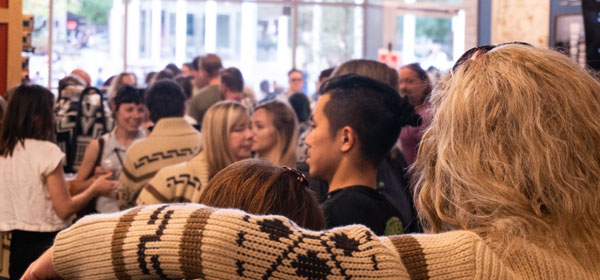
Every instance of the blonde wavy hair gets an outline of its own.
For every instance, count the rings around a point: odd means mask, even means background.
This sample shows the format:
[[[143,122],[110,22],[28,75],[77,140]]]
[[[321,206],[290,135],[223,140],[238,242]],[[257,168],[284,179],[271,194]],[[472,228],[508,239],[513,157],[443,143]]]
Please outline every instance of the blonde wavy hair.
[[[582,68],[558,52],[519,45],[505,45],[467,62],[446,77],[430,98],[434,114],[431,126],[423,137],[415,167],[417,174],[417,204],[426,229],[432,232],[441,232],[451,230],[470,230],[478,234],[502,254],[509,253],[524,244],[533,244],[560,254],[572,255],[580,262],[594,261],[600,258],[600,143],[600,84]]]
[[[221,101],[211,106],[207,111],[202,122],[202,129],[201,133],[202,149],[206,156],[209,168],[209,178],[211,178],[217,173],[229,165],[237,161],[236,157],[230,149],[229,136],[233,128],[250,120],[250,115],[248,110],[245,106],[238,102],[230,101]]]
[[[298,137],[298,122],[297,117],[293,109],[287,104],[277,100],[273,100],[262,104],[255,108],[255,112],[261,109],[265,110],[271,114],[274,126],[277,132],[277,144],[276,148],[278,151],[278,158],[272,164],[276,165],[287,166],[292,168],[296,168],[297,158],[296,153]]]

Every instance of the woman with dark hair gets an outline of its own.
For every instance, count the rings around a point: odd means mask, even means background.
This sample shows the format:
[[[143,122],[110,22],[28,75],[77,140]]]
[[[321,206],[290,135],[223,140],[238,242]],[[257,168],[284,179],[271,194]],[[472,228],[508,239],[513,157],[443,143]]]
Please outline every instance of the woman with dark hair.
[[[422,120],[421,125],[417,126],[407,126],[403,127],[399,138],[401,143],[402,151],[407,164],[410,165],[415,161],[417,152],[421,139],[425,130],[428,126],[430,122],[429,104],[427,100],[432,91],[432,86],[426,71],[421,68],[419,64],[413,63],[401,67],[399,71],[399,90],[401,95],[406,96],[418,115],[420,115]]]
[[[107,179],[110,174],[101,176],[93,182],[87,190],[76,196],[71,197],[66,189],[62,166],[65,155],[54,142],[55,135],[53,110],[54,100],[53,94],[45,88],[35,85],[21,85],[10,95],[7,108],[0,126],[0,218],[0,231],[12,232],[9,265],[9,272],[11,279],[19,279],[29,264],[50,247],[57,232],[69,226],[71,215],[81,208],[97,195],[108,195],[112,190],[115,182]]]
[[[117,93],[113,100],[114,106],[113,117],[116,121],[115,129],[90,142],[85,151],[81,166],[78,171],[76,179],[71,182],[70,186],[70,190],[72,194],[78,193],[86,189],[98,176],[112,171],[114,177],[118,179],[122,165],[122,159],[129,145],[134,141],[145,137],[145,131],[140,128],[144,113],[144,102],[142,94],[135,88],[131,86],[124,85]],[[108,197],[99,197],[92,212],[105,213],[120,211],[115,199]]]
[[[308,184],[303,174],[298,171],[285,167],[276,166],[266,161],[258,159],[245,159],[232,164],[222,170],[211,179],[200,196],[199,203],[218,208],[236,208],[257,215],[281,215],[289,218],[303,228],[314,230],[321,230],[326,228],[325,218],[312,191],[308,188]]]

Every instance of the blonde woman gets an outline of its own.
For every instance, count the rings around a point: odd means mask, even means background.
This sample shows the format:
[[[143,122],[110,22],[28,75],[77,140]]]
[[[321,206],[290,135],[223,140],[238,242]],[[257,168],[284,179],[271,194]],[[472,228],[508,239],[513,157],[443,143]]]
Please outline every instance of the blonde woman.
[[[252,117],[252,129],[254,136],[254,142],[252,148],[257,154],[259,158],[263,158],[275,165],[286,166],[295,168],[297,160],[296,153],[298,134],[298,122],[294,110],[288,105],[278,100],[275,100],[259,105],[256,109]]]
[[[188,162],[166,167],[160,170],[152,180],[142,190],[136,202],[137,205],[142,205],[175,202],[198,202],[199,195],[212,177],[227,166],[239,160],[250,158],[253,140],[249,112],[245,106],[237,102],[229,101],[222,101],[210,107],[203,120],[201,137],[202,151]]]
[[[162,210],[172,214],[168,225],[191,229],[187,234],[168,226],[158,242],[151,242],[154,253],[196,244],[182,249],[179,258],[160,255],[160,267],[179,267],[178,272],[169,272],[165,278],[203,278],[268,277],[293,278],[302,276],[395,279],[600,279],[600,200],[600,94],[600,83],[569,58],[554,51],[512,44],[495,48],[486,53],[475,50],[475,55],[457,67],[432,94],[432,124],[423,137],[415,166],[418,178],[420,213],[430,234],[376,237],[362,226],[350,226],[317,233],[301,229],[285,219],[271,216],[254,216],[238,211],[214,209],[198,205],[166,206]],[[86,220],[59,234],[53,249],[29,270],[33,274],[68,278],[92,276],[110,278],[127,265],[127,275],[142,275],[140,270],[129,270],[137,265],[138,254],[123,254],[118,248],[134,248],[153,225],[144,230],[129,225],[127,221],[146,221],[159,207],[129,210],[118,219],[112,216]],[[99,238],[103,234],[89,229],[110,225],[113,238]],[[113,249],[99,259],[93,248]],[[149,270],[148,275],[161,276],[156,270]],[[113,262],[115,253],[124,257]],[[85,256],[96,257],[92,264]]]

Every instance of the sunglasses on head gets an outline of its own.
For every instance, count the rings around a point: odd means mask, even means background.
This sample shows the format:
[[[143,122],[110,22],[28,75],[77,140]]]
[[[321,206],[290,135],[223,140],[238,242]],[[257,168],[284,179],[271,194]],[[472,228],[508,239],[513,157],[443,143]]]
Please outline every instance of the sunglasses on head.
[[[296,180],[296,185],[297,187],[306,188],[308,187],[308,182],[306,179],[305,175],[299,171],[295,169],[290,168],[286,166],[282,166],[285,171],[290,173],[290,175],[294,176]]]
[[[530,47],[534,47],[532,45],[528,43],[515,41],[516,42],[509,42],[496,45],[485,45],[472,48],[465,52],[456,62],[452,68],[452,72],[454,72],[463,64],[467,61],[471,59],[478,52],[480,56],[498,47],[504,46],[507,45],[521,45]]]

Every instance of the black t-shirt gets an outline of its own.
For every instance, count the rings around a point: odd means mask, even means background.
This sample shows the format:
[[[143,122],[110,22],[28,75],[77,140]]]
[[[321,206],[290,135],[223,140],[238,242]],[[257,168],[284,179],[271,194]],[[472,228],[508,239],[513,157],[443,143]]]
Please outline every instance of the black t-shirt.
[[[327,228],[356,224],[361,224],[367,226],[377,235],[390,235],[403,233],[403,225],[395,210],[378,191],[369,187],[359,185],[347,187],[331,192],[328,198],[322,205],[323,210],[327,221]]]

